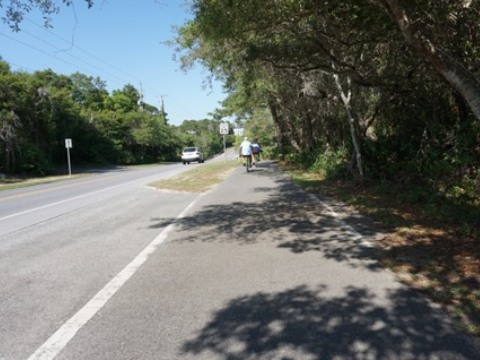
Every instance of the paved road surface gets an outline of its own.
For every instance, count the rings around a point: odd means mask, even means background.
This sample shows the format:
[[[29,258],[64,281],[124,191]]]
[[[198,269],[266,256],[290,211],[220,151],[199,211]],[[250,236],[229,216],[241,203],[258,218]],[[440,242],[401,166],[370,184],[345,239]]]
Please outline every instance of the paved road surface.
[[[155,208],[154,203],[164,198],[150,195],[150,217],[130,219],[119,211],[116,215],[129,224],[128,237],[137,229],[136,246],[125,240],[116,243],[109,239],[94,242],[98,249],[92,250],[86,265],[104,269],[97,262],[108,262],[111,247],[126,247],[121,256],[127,267],[111,266],[109,276],[102,275],[87,284],[82,279],[81,266],[72,265],[71,282],[58,299],[69,304],[61,313],[47,311],[50,304],[36,303],[40,313],[53,319],[44,330],[35,320],[35,331],[28,331],[28,320],[16,323],[18,334],[28,334],[30,341],[18,341],[19,355],[29,355],[38,349],[38,354],[57,354],[56,359],[239,359],[480,359],[480,348],[477,340],[456,332],[444,314],[417,294],[396,281],[392,274],[380,267],[375,259],[375,250],[368,246],[368,238],[376,235],[365,226],[361,235],[344,221],[361,224],[357,219],[335,213],[336,204],[327,204],[307,195],[294,186],[271,163],[265,162],[248,175],[242,167],[238,168],[219,186],[204,195],[178,194],[178,210],[166,213]],[[14,359],[0,349],[0,359]],[[115,229],[110,229],[118,238],[122,235]],[[47,339],[59,328],[56,338]],[[35,300],[26,299],[24,306]]]
[[[77,211],[97,203],[108,202],[120,196],[131,189],[136,189],[156,180],[173,176],[195,165],[185,166],[178,164],[163,165],[142,167],[121,167],[98,172],[91,176],[86,176],[33,186],[0,192],[0,236],[8,234],[71,212]]]

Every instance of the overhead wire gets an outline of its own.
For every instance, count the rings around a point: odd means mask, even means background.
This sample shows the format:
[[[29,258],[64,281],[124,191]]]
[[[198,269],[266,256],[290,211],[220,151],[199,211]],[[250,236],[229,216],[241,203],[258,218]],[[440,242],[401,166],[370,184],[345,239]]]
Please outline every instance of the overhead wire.
[[[54,45],[46,41],[35,35],[23,30],[21,30],[21,32],[26,34],[31,37],[57,50],[57,54],[61,52],[65,55],[70,57],[78,61],[107,75],[118,80],[119,83],[121,84],[125,82],[125,80],[113,74],[102,69],[97,66],[90,63],[66,51],[64,53],[61,49]],[[59,59],[59,57],[55,55],[54,57],[52,54],[52,58]]]
[[[29,48],[45,55],[53,58],[68,65],[78,68],[81,70],[88,72],[88,70],[80,68],[79,66],[68,61],[67,60],[56,57],[55,57],[51,54],[41,49],[26,43],[11,36],[7,35],[3,33],[0,33],[0,35],[18,43]]]
[[[134,81],[140,84],[143,99],[143,86],[147,87],[158,99],[162,97],[161,94],[147,83],[120,69],[97,56],[81,48],[74,43],[74,38],[70,41],[30,19],[26,17],[25,20],[65,43],[70,45],[71,48],[63,49],[35,35],[24,30],[21,30],[21,32],[42,43],[53,48],[56,52],[56,54],[62,53],[87,66],[107,76],[108,80],[120,85],[125,85],[133,80]],[[0,35],[31,49],[84,72],[91,75],[93,73],[98,76],[95,72],[87,69],[75,63],[71,62],[49,52],[30,44],[3,33],[0,33]],[[123,75],[123,77],[118,76],[90,62],[70,53],[72,49],[77,50],[95,60],[95,61],[103,64],[110,68],[115,70]],[[11,64],[17,67],[26,68],[15,64]]]
[[[95,55],[89,52],[74,44],[74,38],[70,41],[57,34],[41,25],[35,22],[28,18],[26,18],[27,21],[46,32],[52,35],[58,39],[70,45],[70,48],[66,49],[61,49],[57,48],[57,50],[64,52],[73,48],[78,50],[88,56],[121,73],[122,73],[129,78],[138,82],[140,80],[132,75],[127,73],[123,70],[118,68]]]

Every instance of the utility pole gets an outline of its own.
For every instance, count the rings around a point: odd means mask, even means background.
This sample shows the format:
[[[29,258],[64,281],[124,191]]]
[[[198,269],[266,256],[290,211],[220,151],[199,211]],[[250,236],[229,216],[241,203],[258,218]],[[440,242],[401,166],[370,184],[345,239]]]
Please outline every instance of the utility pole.
[[[140,111],[143,112],[144,110],[143,93],[142,81],[141,83],[140,81]]]

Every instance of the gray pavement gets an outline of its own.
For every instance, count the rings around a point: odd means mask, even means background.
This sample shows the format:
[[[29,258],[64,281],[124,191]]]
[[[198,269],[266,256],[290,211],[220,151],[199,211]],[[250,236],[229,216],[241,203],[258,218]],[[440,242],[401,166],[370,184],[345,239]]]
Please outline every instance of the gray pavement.
[[[393,275],[378,264],[375,249],[367,242],[378,234],[359,217],[340,212],[341,205],[310,196],[294,185],[270,162],[262,162],[248,175],[243,168],[236,169],[223,183],[199,198],[191,210],[182,218],[151,218],[151,227],[160,228],[177,221],[175,230],[119,292],[74,338],[57,359],[283,359],[480,359],[480,347],[477,340],[456,331],[444,313],[415,292],[398,282]],[[108,339],[103,331],[120,313],[129,327],[118,326]]]

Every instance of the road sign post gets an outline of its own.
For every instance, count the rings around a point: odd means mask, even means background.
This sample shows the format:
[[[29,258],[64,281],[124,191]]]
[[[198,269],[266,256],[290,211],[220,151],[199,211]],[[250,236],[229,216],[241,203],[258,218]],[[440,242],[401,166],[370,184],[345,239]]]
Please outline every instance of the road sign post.
[[[229,131],[229,128],[228,123],[221,123],[220,126],[220,134],[224,135],[228,135]]]
[[[66,138],[65,141],[65,145],[67,152],[67,159],[68,165],[69,177],[71,177],[71,169],[70,152],[70,148],[72,148],[72,139],[68,138]]]

